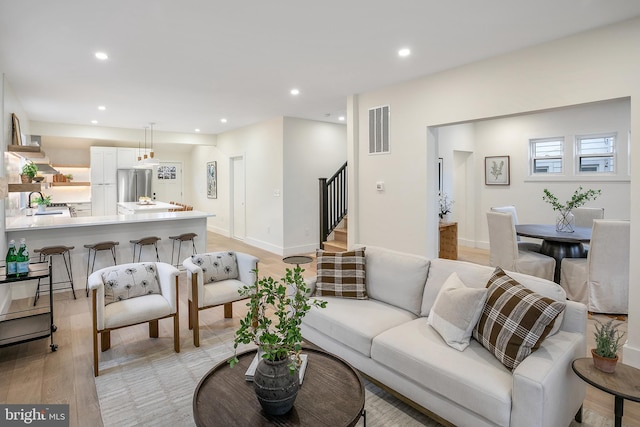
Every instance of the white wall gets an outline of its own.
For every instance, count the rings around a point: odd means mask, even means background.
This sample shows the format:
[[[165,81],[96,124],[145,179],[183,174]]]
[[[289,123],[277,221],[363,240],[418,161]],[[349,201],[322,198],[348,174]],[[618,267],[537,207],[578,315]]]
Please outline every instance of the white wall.
[[[630,120],[632,137],[640,134],[640,58],[640,18],[613,25],[412,81],[355,96],[358,125],[350,127],[355,147],[349,150],[349,161],[359,165],[358,181],[349,184],[359,199],[357,217],[349,220],[358,222],[356,241],[430,256],[437,256],[437,213],[433,207],[436,201],[437,174],[432,172],[437,163],[433,158],[438,156],[433,146],[437,138],[427,128],[438,126],[626,97],[631,99]],[[368,156],[367,151],[367,112],[369,108],[385,104],[391,105],[391,154],[383,156]],[[624,352],[625,362],[640,367],[640,329],[632,326],[640,324],[640,284],[632,280],[630,287],[629,341]],[[640,198],[635,197],[629,203],[629,216],[631,220],[631,260],[640,257]],[[376,180],[386,180],[385,194],[376,194],[374,187]],[[631,165],[640,165],[640,150],[631,149]],[[631,180],[629,194],[640,194],[640,182]],[[640,264],[630,265],[630,277],[640,276]],[[594,61],[608,66],[594,66]],[[495,201],[485,201],[485,207]]]
[[[488,230],[484,214],[493,206],[516,205],[520,223],[554,223],[555,213],[548,204],[542,200],[543,189],[547,188],[562,201],[568,200],[578,186],[602,190],[602,195],[595,201],[588,202],[586,206],[605,207],[605,217],[612,219],[629,219],[630,205],[629,149],[628,144],[630,105],[628,98],[589,104],[542,112],[474,122],[470,124],[442,127],[438,129],[438,151],[445,156],[452,156],[463,147],[475,153],[477,174],[470,191],[465,191],[470,187],[462,170],[458,170],[455,177],[446,172],[445,187],[456,188],[454,192],[448,191],[456,201],[454,205],[453,220],[459,223],[459,243],[474,247],[488,248]],[[616,176],[576,176],[572,174],[571,148],[576,135],[594,134],[607,132],[617,132]],[[530,176],[528,160],[529,138],[564,137],[567,156],[565,164],[566,173],[559,176]],[[510,155],[510,186],[486,186],[483,180],[485,156]],[[466,208],[473,207],[473,213],[468,216]]]
[[[284,186],[283,197],[284,207],[283,214],[285,255],[312,252],[319,247],[319,178],[329,178],[346,162],[346,129],[344,125],[291,118],[287,117],[284,121]]]

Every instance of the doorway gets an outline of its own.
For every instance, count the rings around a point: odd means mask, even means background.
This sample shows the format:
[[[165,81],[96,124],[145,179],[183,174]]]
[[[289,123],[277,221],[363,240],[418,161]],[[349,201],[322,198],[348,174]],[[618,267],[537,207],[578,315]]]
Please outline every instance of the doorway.
[[[172,201],[182,203],[182,188],[183,184],[182,173],[182,163],[178,162],[160,162],[158,166],[154,166],[153,170],[152,185],[154,200],[165,202]]]
[[[232,200],[230,202],[231,212],[230,216],[231,220],[230,229],[231,227],[231,237],[241,240],[245,239],[246,216],[245,205],[245,169],[243,156],[239,156],[230,158],[230,165],[231,187],[230,192]]]

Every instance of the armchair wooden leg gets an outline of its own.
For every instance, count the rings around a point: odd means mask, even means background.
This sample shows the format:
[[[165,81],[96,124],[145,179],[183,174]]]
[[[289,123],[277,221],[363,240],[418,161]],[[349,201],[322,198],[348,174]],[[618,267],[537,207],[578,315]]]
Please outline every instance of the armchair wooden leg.
[[[196,347],[200,347],[199,338],[199,313],[198,309],[194,307],[192,311],[192,316],[193,336],[194,346]]]
[[[107,331],[103,331],[100,333],[101,337],[101,351],[103,352],[109,349],[110,347],[110,330],[105,330]]]
[[[232,318],[233,316],[232,311],[233,313],[233,308],[232,303],[228,303],[224,304],[224,317],[227,318]]]
[[[93,335],[93,348],[94,370],[94,377],[97,377],[99,374],[98,363],[99,359],[98,354],[98,333],[94,328]]]
[[[188,300],[188,326],[189,330],[193,330],[192,314],[193,306],[192,308],[193,302],[190,300]]]
[[[157,319],[149,321],[149,337],[152,338],[158,338],[159,336],[159,323]]]
[[[180,353],[180,343],[179,322],[179,317],[177,313],[174,317],[174,349],[176,353]]]

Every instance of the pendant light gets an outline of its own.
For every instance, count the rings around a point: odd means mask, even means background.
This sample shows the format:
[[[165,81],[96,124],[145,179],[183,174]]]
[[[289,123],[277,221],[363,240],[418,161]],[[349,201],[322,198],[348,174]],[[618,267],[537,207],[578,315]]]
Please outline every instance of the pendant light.
[[[150,152],[149,154],[150,158],[154,158],[153,143],[153,125],[155,124],[154,122],[150,122]]]
[[[144,151],[143,158],[146,160],[148,158],[147,151],[147,131],[148,127],[146,125],[144,128],[145,131],[144,136]]]
[[[137,161],[139,162],[142,160],[141,155],[141,151],[140,153],[141,148],[141,144],[139,139],[138,144],[138,152]]]

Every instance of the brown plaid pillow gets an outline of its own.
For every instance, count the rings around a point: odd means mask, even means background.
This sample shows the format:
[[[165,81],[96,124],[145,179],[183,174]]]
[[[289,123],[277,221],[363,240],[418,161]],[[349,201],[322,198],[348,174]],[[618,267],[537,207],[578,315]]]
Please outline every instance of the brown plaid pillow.
[[[337,253],[332,253],[321,250],[317,250],[317,278],[315,296],[333,296],[346,298],[367,299],[365,284],[365,248],[360,248],[352,251]]]
[[[505,273],[501,268],[497,267],[487,285],[488,295],[480,318],[473,333],[473,337],[492,353],[508,368],[513,370],[529,355],[538,348],[550,331],[556,318],[565,309],[565,304],[537,294],[526,288]]]

